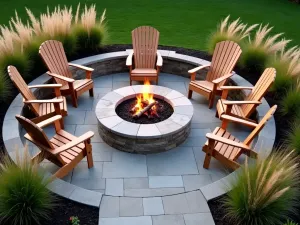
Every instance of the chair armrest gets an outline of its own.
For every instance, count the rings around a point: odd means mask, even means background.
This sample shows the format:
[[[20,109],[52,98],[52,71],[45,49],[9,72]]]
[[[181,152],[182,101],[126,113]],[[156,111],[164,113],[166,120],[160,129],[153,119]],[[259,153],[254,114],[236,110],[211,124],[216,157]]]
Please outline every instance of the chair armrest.
[[[131,52],[130,53],[127,58],[126,61],[126,66],[132,66],[133,53],[134,55],[133,51]]]
[[[58,148],[53,151],[52,150],[52,154],[56,155],[64,151],[68,150],[73,147],[93,137],[94,136],[94,132],[90,131],[88,131],[88,132],[82,135],[76,139]]]
[[[163,60],[161,55],[157,50],[157,61],[156,66],[161,67],[163,63]]]
[[[221,86],[220,89],[223,90],[239,90],[246,89],[251,90],[255,87],[251,87],[239,86]]]
[[[95,70],[93,68],[87,67],[85,66],[72,63],[68,63],[69,66],[71,66],[87,71],[92,72]]]
[[[224,114],[222,116],[221,114],[221,119],[223,119],[234,122],[245,125],[251,127],[255,128],[255,126],[256,128],[258,124],[255,123],[247,120],[245,120],[241,118],[239,118],[232,116]]]
[[[253,104],[258,105],[262,103],[259,101],[234,101],[226,100],[222,100],[222,103],[226,105],[238,105],[249,104]]]
[[[246,145],[241,142],[237,142],[226,138],[215,135],[211,133],[207,133],[206,136],[209,140],[210,139],[220,142],[227,144],[231,146],[237,147],[248,150],[252,150],[251,149],[250,147]]]
[[[206,64],[208,65],[203,65],[192,69],[187,72],[191,74],[196,72],[205,68],[207,68],[211,66],[210,64]]]
[[[48,70],[47,74],[53,77],[58,79],[63,80],[70,83],[74,82],[75,80],[72,78],[67,77],[53,73],[50,73]]]
[[[62,87],[62,84],[43,84],[39,85],[34,85],[28,86],[29,89],[36,88],[58,88]]]
[[[53,123],[58,120],[62,119],[62,116],[61,115],[58,115],[51,117],[37,124],[36,125],[41,128],[42,128],[48,125]]]
[[[234,75],[234,72],[233,72],[229,74],[227,74],[212,81],[214,84],[218,84],[223,81],[229,78]]]
[[[22,101],[26,104],[41,103],[62,103],[63,101],[63,99],[52,99],[48,100],[28,100]]]

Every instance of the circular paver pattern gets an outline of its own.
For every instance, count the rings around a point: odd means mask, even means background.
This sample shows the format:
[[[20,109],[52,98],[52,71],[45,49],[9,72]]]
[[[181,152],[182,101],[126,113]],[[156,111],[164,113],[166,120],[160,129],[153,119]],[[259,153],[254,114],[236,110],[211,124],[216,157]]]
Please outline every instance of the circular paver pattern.
[[[108,93],[100,99],[96,106],[95,113],[99,123],[99,133],[102,139],[109,145],[117,149],[127,152],[144,154],[164,152],[178,146],[184,142],[190,133],[191,122],[193,114],[193,107],[191,102],[181,93],[166,87],[150,85],[149,89],[149,93],[154,95],[154,97],[162,99],[170,104],[174,108],[174,113],[167,119],[158,123],[150,124],[139,124],[126,121],[117,115],[116,110],[117,106],[122,102],[128,99],[133,98],[142,93],[143,89],[143,85],[135,85],[133,86],[128,86],[114,90]]]

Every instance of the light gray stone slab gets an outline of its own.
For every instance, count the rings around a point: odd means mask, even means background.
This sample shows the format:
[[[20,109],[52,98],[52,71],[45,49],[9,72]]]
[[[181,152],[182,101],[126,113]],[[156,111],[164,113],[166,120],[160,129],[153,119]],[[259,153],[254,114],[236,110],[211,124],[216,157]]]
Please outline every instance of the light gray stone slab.
[[[194,110],[192,105],[188,106],[184,106],[186,105],[182,106],[178,106],[174,107],[174,113],[179,114],[191,116],[194,114]]]
[[[4,120],[13,120],[17,119],[15,117],[15,115],[20,115],[22,111],[22,108],[24,107],[12,107],[10,106],[7,111],[5,115],[5,116]]]
[[[114,218],[119,217],[120,211],[120,204],[119,197],[103,196],[100,207],[99,217],[102,218]]]
[[[119,73],[111,75],[113,76],[113,82],[120,81],[125,81],[129,82],[129,76],[130,78],[129,72],[125,73]]]
[[[207,174],[202,174],[204,175],[182,175],[185,189],[185,191],[191,191],[199,189],[204,186],[209,184],[213,182],[212,181],[211,175]]]
[[[142,85],[133,85],[132,87],[135,93],[138,94],[142,93],[144,89],[144,86]],[[150,85],[149,90],[152,90],[152,86],[151,87]]]
[[[168,119],[155,124],[158,129],[162,135],[167,134],[172,134],[174,132],[179,131],[177,130],[183,127],[177,123],[176,123],[172,120],[170,118]]]
[[[207,201],[208,201],[219,196],[224,195],[222,194],[226,193],[226,189],[227,189],[224,183],[220,180],[217,181],[211,184],[205,186],[201,188],[200,189],[203,195]]]
[[[111,101],[105,100],[100,99],[97,104],[96,106],[96,110],[102,108],[102,109],[105,108],[103,109],[110,108],[115,108],[115,103]]]
[[[124,189],[144,189],[149,188],[149,182],[148,178],[124,178]]]
[[[56,165],[51,162],[45,160],[39,165],[48,172],[52,174],[55,174],[60,168],[60,167]],[[67,175],[62,178],[65,181],[69,183],[71,182],[71,179],[73,171],[72,169]]]
[[[208,128],[204,128],[206,129],[191,129],[191,133],[190,133],[189,137],[206,137],[207,132],[208,133],[211,133],[211,130]]]
[[[127,81],[114,81],[113,84],[113,90],[118,89],[124,87],[128,87],[126,86],[130,85],[129,80]]]
[[[141,216],[137,217],[128,217],[110,218],[100,218],[99,221],[99,225],[153,225],[152,222],[152,220],[150,216]]]
[[[86,114],[84,124],[92,125],[96,125],[98,124],[98,120],[94,111],[87,111]]]
[[[183,214],[188,213],[190,212],[188,202],[185,194],[177,194],[179,195],[175,195],[162,197],[165,214]]]
[[[192,174],[198,174],[198,171],[192,148],[179,147],[174,150],[158,154],[147,155],[148,174],[151,176],[179,175]]]
[[[98,207],[100,206],[101,198],[102,198],[102,194],[99,192],[92,191],[88,190],[78,187],[76,187],[76,188],[72,193],[70,196],[70,199],[87,205]]]
[[[112,132],[115,132],[122,135],[123,136],[131,136],[129,137],[135,136],[137,135],[140,125],[140,124],[128,122],[129,121],[124,121],[111,128]]]
[[[110,116],[112,117],[107,117],[100,119],[101,124],[102,124],[108,128],[111,128],[124,121],[124,120],[122,119],[118,116]]]
[[[115,103],[122,99],[123,97],[123,96],[119,94],[114,91],[112,92],[107,93],[104,97],[102,97],[103,100],[107,100]]]
[[[81,162],[77,164],[73,171],[72,179],[80,179],[78,178],[85,179],[95,179],[102,178],[103,164],[103,162],[94,162],[94,166],[92,168],[88,169],[88,167],[87,162]]]
[[[91,138],[91,142],[103,142],[103,141],[99,134],[98,129],[98,125],[77,125],[76,127],[75,136],[79,136],[82,135],[87,132],[90,131],[94,132],[94,136]]]
[[[173,121],[181,126],[185,126],[191,121],[191,117],[186,115],[179,114],[173,113],[171,117],[169,118]]]
[[[103,167],[103,178],[137,178],[146,177],[148,176],[147,172],[146,157],[145,155],[132,154],[119,151],[115,151],[114,153],[113,151],[113,158],[112,162],[104,162]]]
[[[97,108],[95,114],[96,114],[96,118],[100,119],[113,116],[117,116],[116,112],[114,108]],[[97,119],[97,123],[98,125],[98,121]]]
[[[177,98],[172,100],[173,105],[174,107],[179,106],[188,105],[192,105],[190,101],[185,97],[180,97],[182,98]]]
[[[166,87],[160,86],[155,86],[157,85],[153,86],[152,87],[152,88],[155,94],[162,96],[165,96],[173,90],[171,89]]]
[[[164,211],[162,202],[162,198],[160,197],[155,197],[151,198],[143,198],[143,201],[144,215],[163,215],[164,213]]]
[[[157,216],[152,216],[153,225],[185,225],[184,220],[182,215],[161,215]]]
[[[96,162],[111,162],[112,160],[112,155],[113,151],[117,151],[115,149],[105,143],[93,143],[92,148],[93,146],[92,156],[93,154],[93,161]],[[81,161],[87,161],[87,159],[85,158]]]
[[[161,134],[159,130],[156,126],[155,124],[141,124],[138,131],[137,136],[145,138],[150,138],[157,137],[161,136]]]
[[[86,111],[75,111],[71,110],[73,111],[68,111],[68,116],[64,117],[64,124],[69,125],[69,124],[73,125],[84,124],[85,117],[86,113]]]
[[[183,187],[183,181],[181,176],[149,176],[149,187],[152,188],[160,188]]]
[[[60,179],[55,179],[55,180],[51,182],[48,186],[49,190],[50,190],[55,193],[60,195],[61,196],[68,198],[69,198],[73,191],[75,190],[76,186],[75,186]]]
[[[143,199],[141,198],[124,197],[120,197],[120,215],[121,217],[128,216],[143,216]]]
[[[131,86],[127,86],[127,87],[120,88],[113,91],[115,92],[122,96],[134,95],[135,93],[135,92]]]
[[[190,213],[205,212],[210,212],[208,205],[206,200],[200,191],[191,191],[193,192],[189,192],[185,193],[185,194],[188,204],[190,212]]]
[[[97,94],[105,94],[103,96],[107,93],[111,91],[113,89],[111,88],[94,88],[94,93]]]
[[[213,218],[211,214],[212,213],[197,213],[195,214],[186,214],[184,215],[185,225],[202,225],[200,224],[209,225],[215,225]]]
[[[87,189],[91,190],[100,189],[105,189],[105,179],[99,178],[97,178],[99,177],[90,179],[82,178],[72,178],[71,183],[77,186]]]
[[[158,197],[168,195],[172,195],[185,192],[184,191],[184,188],[157,188],[153,189],[125,189],[124,193],[125,196],[138,197]]]
[[[124,179],[106,179],[106,185],[105,194],[107,195],[118,196],[122,196],[124,195],[123,180]]]
[[[4,132],[2,133],[3,139],[3,141],[6,141],[10,139],[16,138],[20,136],[20,133],[18,127],[18,121],[15,119],[11,119],[9,120],[4,120],[3,122],[2,131],[7,131],[9,130],[11,132]]]
[[[183,97],[185,96],[181,93],[177,91],[173,90],[172,91],[168,93],[165,97],[167,99],[174,99],[182,97]]]
[[[112,76],[101,76],[94,80],[94,87],[99,88],[112,88]]]

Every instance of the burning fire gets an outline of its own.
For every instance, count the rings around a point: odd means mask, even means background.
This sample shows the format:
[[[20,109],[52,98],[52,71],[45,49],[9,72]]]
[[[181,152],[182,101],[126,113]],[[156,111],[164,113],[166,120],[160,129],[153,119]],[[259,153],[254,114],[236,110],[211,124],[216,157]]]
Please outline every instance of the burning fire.
[[[158,115],[156,111],[156,102],[154,98],[153,99],[153,94],[150,93],[150,84],[149,80],[146,80],[144,83],[142,91],[142,94],[137,95],[136,98],[136,104],[131,111],[133,112],[133,116],[140,116],[143,114],[148,115],[146,116],[150,117],[154,115],[158,117]],[[148,107],[148,109],[145,111],[146,107],[150,105],[151,106],[150,108]],[[144,110],[145,112],[142,112]]]

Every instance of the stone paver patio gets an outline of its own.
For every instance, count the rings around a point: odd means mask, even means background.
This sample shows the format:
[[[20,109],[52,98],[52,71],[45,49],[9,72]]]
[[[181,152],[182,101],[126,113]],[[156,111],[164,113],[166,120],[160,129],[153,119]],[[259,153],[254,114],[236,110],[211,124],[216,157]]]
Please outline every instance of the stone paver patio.
[[[73,171],[64,178],[65,181],[83,188],[104,193],[100,204],[99,225],[106,225],[149,225],[185,225],[214,224],[207,202],[202,193],[199,189],[228,175],[229,171],[213,158],[209,171],[202,167],[205,154],[202,151],[202,147],[206,140],[206,133],[211,132],[215,127],[220,125],[220,120],[215,117],[215,109],[208,109],[207,102],[203,97],[195,93],[191,101],[194,108],[194,115],[192,119],[192,127],[190,135],[184,143],[175,149],[162,153],[146,155],[131,154],[119,151],[104,143],[98,133],[98,123],[94,111],[96,105],[100,98],[110,91],[122,87],[129,85],[129,76],[127,72],[99,77],[95,79],[95,98],[90,98],[87,93],[79,98],[79,106],[77,110],[68,104],[68,115],[65,119],[65,129],[72,134],[80,135],[89,130],[95,131],[95,135],[92,139],[93,147],[94,167],[88,170],[86,160],[82,161]],[[186,95],[189,79],[179,76],[161,73],[159,85],[169,87]],[[231,125],[229,129],[233,134],[242,139],[248,135],[250,130],[241,126]],[[51,172],[57,169],[54,164],[44,161],[42,166]],[[54,127],[47,127],[45,130],[48,135],[54,135]],[[29,143],[29,148],[33,155],[38,149]]]

